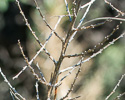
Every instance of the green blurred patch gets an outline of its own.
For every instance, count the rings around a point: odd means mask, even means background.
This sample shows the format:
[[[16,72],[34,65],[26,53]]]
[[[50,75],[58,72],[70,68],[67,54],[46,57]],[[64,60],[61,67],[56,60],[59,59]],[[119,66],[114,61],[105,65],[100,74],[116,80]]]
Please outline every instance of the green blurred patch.
[[[123,73],[124,75],[124,71],[123,69],[125,66],[125,47],[124,43],[119,44],[115,43],[117,44],[113,45],[107,49],[99,56],[98,61],[100,67],[103,67],[104,77],[102,77],[104,81],[104,97],[108,95],[113,89],[117,83],[120,78]],[[109,100],[111,100],[115,98],[119,93],[120,95],[120,88],[118,87],[115,93]]]
[[[8,9],[9,3],[10,2],[15,2],[17,0],[0,0],[0,12],[2,12],[2,13],[6,11]],[[23,3],[27,3],[29,1],[27,0],[19,0]]]
[[[56,7],[56,1],[54,0],[44,0],[45,7],[48,8],[46,9],[50,11],[53,10],[52,7],[53,9],[55,5]]]
[[[0,0],[0,12],[5,12],[8,8],[8,4],[9,0]]]

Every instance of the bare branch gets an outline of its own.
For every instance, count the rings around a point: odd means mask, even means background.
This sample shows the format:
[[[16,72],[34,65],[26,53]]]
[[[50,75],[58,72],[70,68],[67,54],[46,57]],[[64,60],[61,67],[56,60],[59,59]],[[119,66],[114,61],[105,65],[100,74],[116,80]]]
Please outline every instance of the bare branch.
[[[64,57],[69,57],[67,58],[74,57],[81,57],[79,56],[85,57],[87,54],[92,53],[99,47],[104,45],[104,43],[108,41],[111,36],[118,30],[120,25],[121,23],[122,25],[122,22],[120,22],[119,26],[118,24],[109,35],[105,36],[105,38],[99,43],[94,46],[94,48],[90,49],[79,54],[69,55],[64,55]]]
[[[42,44],[38,38],[35,33],[32,29],[29,23],[28,22],[27,18],[25,16],[24,12],[23,12],[21,7],[20,4],[19,0],[16,0],[17,4],[21,14],[23,17],[25,21],[26,25],[29,29],[34,37],[41,47],[43,47],[43,49],[45,52],[54,63],[57,62],[55,60],[45,48],[44,49],[45,43],[43,46]]]
[[[80,21],[76,29],[78,29],[82,24],[87,14],[88,13],[91,6],[96,0],[91,0],[85,12],[80,20]],[[71,38],[69,39],[69,43],[68,44],[72,41],[77,32],[78,31],[74,31],[72,34]]]
[[[101,18],[96,18],[88,21],[82,24],[83,25],[85,25],[94,21],[105,20],[112,20],[125,21],[125,19],[124,18],[112,17],[99,17]],[[85,26],[81,27],[81,28],[85,28],[83,27]]]
[[[77,96],[73,98],[69,98],[68,100],[75,100],[81,97],[82,96]]]
[[[38,84],[38,80],[35,85],[36,89],[36,96],[37,100],[40,100],[39,95]]]
[[[110,7],[117,11],[119,13],[123,16],[125,15],[125,13],[121,11],[115,7],[109,2],[106,0],[104,0],[106,4],[107,3],[109,6],[110,4]]]
[[[10,94],[13,100],[15,100],[14,95],[11,89],[10,90]]]
[[[101,49],[92,55],[88,58],[84,60],[81,62],[81,60],[76,64],[72,66],[67,68],[60,71],[59,74],[61,74],[63,72],[73,69],[73,68],[78,66],[82,63],[88,62],[90,60],[95,57],[99,54],[100,54],[106,49],[113,44],[118,40],[124,36],[125,34],[125,32],[123,33],[118,37],[115,39],[114,39]]]
[[[79,74],[81,71],[81,65],[80,65],[75,77],[73,83],[72,83],[70,88],[67,93],[61,100],[63,100],[68,97],[68,96],[73,90],[74,85],[77,79]]]
[[[52,31],[48,38],[47,38],[45,43],[44,44],[36,54],[29,62],[30,66],[32,63],[36,58],[44,49],[44,48],[47,44],[53,33],[53,31]],[[22,70],[15,76],[14,75],[13,80],[19,77],[19,75],[23,72],[24,72],[27,67],[28,66],[24,66]],[[54,28],[54,31],[56,29],[62,18],[62,16],[60,16]],[[51,60],[56,64],[57,62],[52,58],[54,57],[50,56]],[[47,52],[48,52],[48,51],[47,50]],[[50,55],[50,54],[49,53],[49,55]]]
[[[39,71],[42,78],[44,82],[47,82],[41,70],[40,69],[39,64],[38,66],[38,62],[36,65]]]
[[[23,69],[12,79],[18,78],[20,74],[24,72],[26,68],[29,68],[37,81],[35,86],[36,88],[36,99],[39,100],[40,100],[38,86],[38,82],[45,85],[48,88],[47,93],[47,100],[56,100],[57,98],[58,92],[57,90],[59,86],[63,83],[64,79],[66,79],[77,67],[78,69],[78,70],[75,77],[74,78],[73,82],[71,84],[70,89],[66,92],[64,97],[60,97],[61,99],[59,100],[63,100],[68,98],[68,100],[74,100],[80,97],[81,96],[79,96],[72,98],[69,97],[69,94],[73,91],[74,85],[77,79],[81,69],[81,64],[87,62],[95,57],[99,54],[100,54],[107,48],[113,44],[118,40],[125,35],[125,32],[121,34],[121,35],[114,39],[110,42],[108,40],[119,28],[119,26],[125,19],[119,17],[120,15],[124,16],[125,14],[125,13],[124,13],[115,7],[109,2],[106,0],[104,0],[106,4],[107,4],[116,11],[118,15],[114,17],[105,17],[97,18],[84,22],[84,20],[89,12],[91,7],[94,3],[97,0],[89,0],[87,4],[86,2],[83,6],[82,4],[82,0],[76,0],[70,1],[72,5],[71,13],[68,4],[68,0],[64,0],[66,7],[66,9],[67,15],[60,15],[55,17],[58,17],[57,23],[56,23],[54,28],[49,24],[46,18],[43,14],[37,1],[38,0],[33,0],[38,11],[43,21],[47,27],[48,28],[49,28],[51,32],[49,35],[49,36],[44,43],[44,44],[41,43],[39,38],[38,37],[35,32],[30,25],[20,5],[20,4],[19,0],[16,0],[17,5],[22,16],[26,24],[26,25],[35,39],[41,47],[40,48],[36,53],[33,58],[29,61],[25,54],[24,53],[23,49],[20,43],[20,41],[18,41],[18,44],[22,54],[27,64],[28,65],[23,67]],[[110,22],[115,20],[117,21],[121,21],[119,25],[117,25],[109,35],[105,36],[105,38],[99,43],[92,48],[79,54],[75,54],[71,55],[67,54],[66,56],[66,52],[70,43],[74,38],[78,31],[81,31],[86,29],[98,27],[98,26],[103,25],[107,22]],[[37,73],[36,73],[34,69],[31,65],[33,62],[38,56],[43,50],[45,53],[54,64],[54,68],[55,68],[53,72],[51,72],[50,82],[48,83],[45,78],[38,64],[38,62],[36,65],[38,70],[41,75],[40,77]],[[53,34],[61,41],[62,45],[62,49],[59,55],[57,62],[54,58],[47,50],[45,47],[50,40],[50,39],[53,35]],[[69,21],[68,31],[66,34],[65,40],[61,37],[59,35],[56,31],[57,26],[58,26],[64,17],[69,17],[70,23]],[[62,66],[63,61],[66,57],[70,58],[71,57],[81,57],[79,61],[75,64],[72,66],[65,68],[67,69],[60,70],[60,69]],[[119,81],[111,93],[107,96],[105,100],[109,100],[108,99],[115,91],[118,87],[122,80],[125,76],[125,74],[124,74]],[[10,87],[10,93],[12,97],[17,99],[22,96],[19,95],[21,94],[16,94],[12,87]],[[78,25],[77,22],[77,18],[79,18],[79,11],[85,8],[85,10],[81,18],[80,19]],[[61,79],[59,79],[60,73],[67,71],[68,71],[68,73],[64,75]],[[85,58],[86,55],[90,53],[92,53],[90,56]],[[118,98],[123,95],[124,95],[124,93],[116,97]],[[104,43],[108,41],[108,43],[105,46]],[[9,86],[9,82],[5,82],[8,84]],[[97,22],[93,24],[92,22]],[[103,21],[104,22],[99,22],[99,21]],[[55,93],[54,94],[54,89],[55,89]],[[0,72],[1,74],[1,70],[0,68]],[[72,12],[72,16],[71,14]]]
[[[27,65],[30,69],[33,75],[39,82],[48,86],[52,86],[50,84],[45,82],[36,74],[34,70],[29,63],[29,62],[25,55],[23,51],[23,48],[22,48],[19,40],[18,39],[18,44],[20,48],[22,54],[27,64]]]
[[[3,72],[2,71],[0,67],[0,73],[4,79],[5,82],[7,83],[11,90],[11,94],[13,91],[13,95],[16,97],[17,96],[18,98],[18,95],[20,99],[25,100],[27,100],[22,96],[16,91],[16,90],[10,83],[7,79]]]
[[[40,6],[39,8],[38,4],[36,0],[32,0],[35,2],[36,8],[39,12],[39,13],[46,25],[46,27],[47,25],[49,29],[53,32],[54,32],[54,33],[63,43],[63,39],[54,31],[56,30],[53,30],[46,20],[41,11]]]
[[[121,82],[125,76],[125,74],[123,74],[116,85],[113,90],[105,99],[106,100],[108,100],[111,96],[114,92],[115,94],[116,89],[119,87]]]
[[[68,5],[67,0],[64,0],[66,5],[66,10],[69,16],[69,20],[72,21],[71,15],[69,9]]]
[[[125,95],[125,92],[124,92],[120,94],[113,100],[118,100],[123,96]]]

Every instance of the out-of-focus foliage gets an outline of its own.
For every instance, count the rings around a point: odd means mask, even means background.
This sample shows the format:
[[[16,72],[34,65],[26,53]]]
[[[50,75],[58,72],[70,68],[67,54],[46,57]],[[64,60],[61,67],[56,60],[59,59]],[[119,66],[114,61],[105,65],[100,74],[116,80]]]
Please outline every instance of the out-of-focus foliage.
[[[8,0],[0,0],[0,12],[5,12],[8,8]]]
[[[15,0],[0,0],[0,12],[4,12],[8,9],[9,3],[10,2],[15,2]],[[26,3],[30,0],[19,0],[23,3]]]
[[[119,78],[120,80],[121,74],[124,74],[125,64],[125,44],[123,43],[120,44],[116,43],[116,44],[111,46],[111,47],[104,51],[104,53],[99,56],[96,60],[96,64],[97,62],[98,64],[99,69],[102,69],[103,74],[104,73],[102,77],[103,78],[104,92],[104,96],[107,96],[113,89],[118,82]],[[120,89],[122,88],[119,88],[123,86],[121,84],[120,87],[119,86],[116,92],[111,98],[111,100],[115,98],[117,95],[121,93]],[[123,80],[122,82],[124,82]]]

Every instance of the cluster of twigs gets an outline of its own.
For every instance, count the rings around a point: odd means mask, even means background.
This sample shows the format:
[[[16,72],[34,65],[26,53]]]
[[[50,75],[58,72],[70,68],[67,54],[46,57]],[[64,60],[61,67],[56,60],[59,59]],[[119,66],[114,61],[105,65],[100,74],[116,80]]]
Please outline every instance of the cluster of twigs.
[[[43,14],[36,0],[34,0],[34,2],[39,13],[41,17],[46,25],[51,31],[50,35],[49,36],[46,40],[44,44],[42,44],[29,23],[21,7],[19,0],[16,0],[17,5],[20,11],[20,13],[23,17],[27,27],[28,27],[31,33],[40,46],[41,47],[34,57],[29,61],[27,57],[26,57],[24,53],[23,48],[21,45],[20,40],[18,42],[19,47],[24,58],[27,64],[27,66],[24,66],[22,70],[15,76],[12,78],[14,79],[18,78],[26,69],[28,67],[31,71],[33,75],[36,79],[37,81],[35,87],[36,85],[36,93],[37,91],[36,99],[39,100],[40,100],[39,95],[38,85],[39,83],[44,84],[48,87],[47,96],[47,100],[56,100],[58,93],[58,89],[62,83],[64,79],[72,73],[72,71],[78,68],[78,70],[75,77],[73,82],[71,85],[70,89],[67,91],[65,96],[64,97],[60,97],[60,100],[63,100],[67,98],[69,100],[73,100],[79,98],[80,96],[75,97],[71,98],[72,97],[68,98],[73,89],[74,85],[81,70],[81,64],[87,62],[101,53],[107,48],[118,40],[125,35],[125,33],[122,33],[121,35],[114,39],[110,42],[108,44],[104,45],[114,33],[118,30],[120,25],[125,20],[124,18],[120,18],[120,16],[124,16],[124,13],[118,9],[114,7],[111,3],[106,0],[104,0],[106,4],[107,4],[118,13],[118,15],[114,17],[105,17],[97,18],[84,22],[84,20],[86,17],[91,7],[96,0],[89,0],[91,1],[83,5],[81,5],[82,0],[72,0],[72,12],[70,11],[67,0],[64,0],[64,2],[66,6],[66,10],[68,15],[62,15],[58,16],[58,20],[53,30],[51,26],[50,26]],[[68,47],[72,41],[79,31],[91,28],[94,28],[109,22],[109,23],[114,20],[116,20],[120,21],[120,24],[116,26],[109,35],[105,36],[105,38],[99,43],[92,48],[79,54],[67,55],[66,56],[66,51]],[[36,65],[40,72],[41,76],[38,75],[33,68],[32,65],[33,62],[36,58],[42,51],[47,55],[54,64],[55,66],[54,72],[52,72],[53,74],[51,77],[50,82],[47,82],[46,79],[43,74],[40,70],[39,66],[37,63]],[[54,35],[61,41],[62,45],[62,49],[60,55],[60,56],[57,61],[54,58],[48,51],[46,48],[46,46],[52,35]],[[59,25],[61,21],[64,17],[69,17],[70,23],[69,29],[65,38],[60,37],[56,31],[57,26]],[[60,71],[61,65],[62,63],[65,58],[70,58],[72,57],[79,57],[81,58],[76,64],[61,70]],[[1,70],[0,71],[0,72],[5,81],[9,86],[10,88],[10,92],[13,98],[15,97],[16,99],[21,100],[27,100],[19,94],[11,85],[7,80],[5,75],[3,74]],[[80,10],[86,8],[85,12],[79,22],[77,26],[75,28],[76,20]],[[122,75],[122,76],[118,83],[113,90],[106,98],[105,100],[109,100],[108,99],[115,91],[121,82],[125,75]],[[68,71],[68,74],[67,74],[60,79],[59,80],[59,75],[66,71]],[[101,21],[101,20],[103,21],[95,24],[91,24],[89,23],[91,23],[95,21]],[[90,53],[93,55],[91,55],[85,59],[85,56]],[[115,99],[117,99],[121,97],[121,96],[125,94],[125,93],[121,94]],[[103,47],[102,48],[97,51],[98,46],[99,47]],[[89,24],[91,25],[87,26],[84,26],[88,24]],[[52,91],[54,91],[55,88],[55,92]]]

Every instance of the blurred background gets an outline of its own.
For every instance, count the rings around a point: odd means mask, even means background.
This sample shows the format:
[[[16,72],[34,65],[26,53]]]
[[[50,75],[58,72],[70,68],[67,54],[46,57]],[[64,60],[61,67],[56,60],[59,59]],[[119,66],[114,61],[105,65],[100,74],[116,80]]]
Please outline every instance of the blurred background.
[[[3,72],[6,76],[9,81],[16,89],[20,94],[28,100],[36,100],[35,83],[36,81],[32,74],[28,68],[19,76],[19,78],[14,80],[12,79],[26,64],[22,56],[19,48],[16,41],[20,40],[23,47],[25,53],[27,57],[31,60],[32,58],[40,48],[38,44],[27,27],[14,0],[0,0],[0,66]],[[70,95],[71,97],[82,96],[77,100],[101,100],[105,99],[107,95],[111,92],[117,83],[121,76],[121,75],[125,73],[125,37],[123,37],[114,44],[107,49],[102,53],[93,59],[86,63],[82,64],[82,70],[75,84],[74,89]],[[92,48],[98,43],[102,41],[104,37],[111,33],[116,26],[120,21],[113,21],[105,24],[101,26],[91,29],[89,29],[78,32],[74,39],[68,47],[66,54],[76,54]],[[36,33],[40,40],[43,44],[51,32],[47,26],[46,26],[35,7],[33,0],[20,0],[22,8],[27,18],[30,23],[32,28]],[[65,5],[64,0],[37,0],[40,7],[47,20],[53,29],[58,19],[57,15],[62,15],[67,14]],[[117,12],[114,10],[102,0],[96,0],[93,5],[92,5],[88,14],[84,21],[85,22],[98,17],[113,17],[117,15]],[[38,63],[44,75],[48,82],[49,82],[52,73],[54,69],[54,65],[53,63],[43,51],[34,61],[32,65],[38,74],[38,71],[36,67],[36,63]],[[53,57],[57,60],[59,58],[62,46],[60,41],[54,34],[47,44],[46,48]],[[57,100],[61,97],[63,97],[68,90],[75,76],[76,70],[64,80],[63,83],[58,90]],[[4,81],[3,76],[2,78],[0,74],[0,100],[12,100],[10,94],[8,85]],[[64,17],[57,28],[56,31],[61,37],[65,38],[69,27],[70,22],[68,17]],[[81,59],[77,57],[75,58],[66,58],[63,62],[61,68],[62,69],[66,68],[75,64]],[[123,79],[120,85],[116,91],[113,95],[109,100],[114,100],[117,96],[125,91],[125,79]],[[125,0],[109,0],[114,6],[124,12],[125,10]],[[117,37],[122,33],[125,32],[125,23],[119,26],[121,28],[114,33],[106,44],[113,39]],[[41,100],[45,100],[46,96],[46,90],[47,90],[46,86],[39,84],[39,88],[40,96]],[[86,9],[81,10],[77,19],[76,25],[78,24],[81,17],[84,13]],[[72,1],[67,0],[69,4],[70,10],[72,7]],[[83,0],[82,4],[88,3],[88,0]],[[61,78],[68,72],[64,72],[60,77]],[[86,55],[88,58],[91,54]],[[121,100],[125,99],[124,95]],[[94,22],[90,24],[98,23]]]

